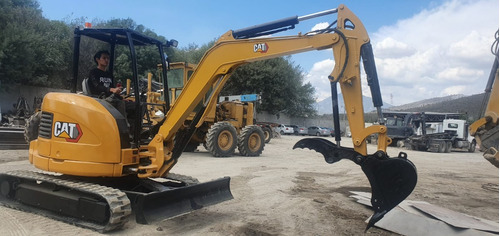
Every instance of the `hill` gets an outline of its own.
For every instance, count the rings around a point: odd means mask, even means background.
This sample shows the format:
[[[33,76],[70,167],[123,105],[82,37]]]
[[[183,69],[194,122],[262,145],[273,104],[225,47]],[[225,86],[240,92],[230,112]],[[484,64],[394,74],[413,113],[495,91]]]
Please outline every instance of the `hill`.
[[[321,101],[316,103],[316,111],[317,109],[319,115],[328,114],[332,114],[332,103],[331,96]],[[365,112],[370,112],[375,110],[375,108],[373,105],[372,98],[370,97],[363,96],[363,107]],[[343,94],[338,94],[339,106],[339,113],[345,113],[344,106],[344,101],[342,95]],[[383,108],[388,108],[392,107],[392,105],[384,102]]]
[[[429,99],[418,102],[413,103],[400,106],[395,106],[386,110],[395,111],[402,111],[425,112],[435,112],[456,113],[460,113],[467,114],[469,120],[476,120],[483,115],[480,114],[481,107],[484,97],[484,93],[469,96],[457,95],[454,99],[451,95],[446,97]]]
[[[405,111],[409,109],[412,110],[410,109],[418,108],[440,103],[443,102],[450,101],[461,98],[465,97],[466,96],[462,94],[457,94],[459,95],[452,95],[441,97],[432,98],[419,101],[402,105],[390,107],[389,110],[396,111]]]
[[[484,97],[484,93],[467,96],[463,95],[453,95],[442,97],[432,98],[397,106],[393,106],[390,104],[384,103],[383,110],[391,111],[414,112],[433,112],[456,113],[460,113],[467,114],[469,121],[476,120],[481,116],[480,111]],[[319,115],[328,114],[332,113],[331,97],[316,103],[316,105]],[[363,96],[363,104],[365,112],[371,112],[375,110],[370,97]],[[339,93],[339,113],[345,113],[343,107],[344,105],[342,96]]]

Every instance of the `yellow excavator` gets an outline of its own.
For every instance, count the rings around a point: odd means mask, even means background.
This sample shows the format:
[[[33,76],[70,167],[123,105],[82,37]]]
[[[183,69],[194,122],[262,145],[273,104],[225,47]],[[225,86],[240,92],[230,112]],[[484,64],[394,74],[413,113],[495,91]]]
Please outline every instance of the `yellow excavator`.
[[[485,90],[485,96],[483,101],[481,111],[483,117],[476,121],[469,126],[470,134],[476,138],[481,151],[483,151],[483,157],[498,168],[499,166],[499,136],[498,132],[499,124],[499,78],[498,80],[499,72],[499,53],[498,49],[499,39],[499,31],[497,30],[494,43],[492,44],[491,51],[495,57],[494,61]]]
[[[323,154],[327,163],[334,163],[342,159],[348,159],[361,166],[371,185],[374,214],[368,224],[367,229],[408,196],[413,190],[417,181],[417,170],[404,152],[397,157],[390,158],[385,149],[391,141],[387,136],[385,125],[376,125],[365,128],[363,114],[360,67],[361,59],[365,69],[375,105],[382,121],[382,100],[370,40],[363,24],[346,6],[341,5],[334,9],[299,17],[295,16],[238,30],[231,30],[222,35],[211,49],[206,52],[172,107],[166,106],[166,117],[156,125],[145,127],[142,112],[135,112],[130,132],[125,117],[103,99],[72,93],[48,93],[43,99],[38,137],[30,142],[29,161],[41,172],[17,171],[0,174],[0,203],[18,209],[35,212],[80,226],[104,232],[120,228],[134,211],[137,223],[147,223],[193,210],[233,198],[229,189],[229,177],[202,183],[182,177],[176,178],[168,174],[177,161],[205,115],[215,103],[209,101],[215,99],[235,68],[245,63],[314,50],[332,49],[336,64],[329,76],[334,103],[335,131],[340,131],[338,123],[337,84],[341,88],[352,134],[353,148],[341,147],[339,134],[335,144],[324,139],[302,139],[293,148],[310,148]],[[76,93],[80,38],[84,36],[109,43],[112,61],[115,55],[115,46],[122,45],[129,48],[131,57],[133,100],[137,111],[154,104],[146,104],[138,82],[136,47],[147,45],[157,46],[165,79],[168,65],[164,55],[164,47],[177,46],[177,41],[161,42],[128,29],[105,29],[85,28],[75,30],[74,74],[72,91]],[[324,29],[303,34],[279,37],[260,37],[291,29],[301,21],[332,14],[338,15],[330,26]],[[378,134],[377,152],[368,155],[365,139],[372,134]],[[170,104],[168,96],[164,94],[165,104]],[[165,91],[169,91],[169,86],[164,82]],[[186,119],[194,112],[194,119]],[[109,69],[113,72],[113,61]],[[209,98],[203,103],[203,98]]]

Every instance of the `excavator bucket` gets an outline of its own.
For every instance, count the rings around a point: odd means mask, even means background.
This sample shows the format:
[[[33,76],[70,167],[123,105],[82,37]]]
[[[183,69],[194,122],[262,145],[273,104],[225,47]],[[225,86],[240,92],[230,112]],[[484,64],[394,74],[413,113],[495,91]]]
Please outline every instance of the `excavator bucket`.
[[[416,168],[412,162],[407,159],[406,153],[401,152],[397,158],[389,158],[385,152],[379,151],[372,155],[363,156],[351,148],[338,146],[327,140],[319,138],[309,138],[301,140],[295,144],[293,148],[307,148],[317,151],[323,155],[327,163],[332,164],[343,159],[348,159],[361,166],[370,183],[372,191],[372,195],[371,202],[374,212],[368,223],[366,231],[377,222],[387,213],[410,195],[417,183],[417,175]]]
[[[148,224],[156,222],[208,206],[216,204],[225,201],[233,199],[230,189],[230,177],[226,177],[215,180],[198,184],[179,187],[166,187],[157,191],[149,193],[145,193],[132,191],[125,191],[132,205],[132,209],[135,214],[137,223],[144,224]]]

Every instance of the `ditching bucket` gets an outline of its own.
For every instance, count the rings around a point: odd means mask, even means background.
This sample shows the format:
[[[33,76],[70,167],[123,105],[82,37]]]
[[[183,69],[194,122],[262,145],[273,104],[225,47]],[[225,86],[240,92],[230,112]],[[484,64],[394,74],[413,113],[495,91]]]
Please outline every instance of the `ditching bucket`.
[[[125,191],[132,204],[132,209],[136,216],[136,222],[142,224],[148,224],[186,213],[225,201],[233,199],[230,189],[230,177],[226,177],[203,183],[158,191],[149,193],[144,193],[129,191]]]
[[[406,153],[402,152],[395,158],[390,158],[384,151],[378,151],[371,155],[364,156],[358,153],[352,148],[341,147],[325,139],[317,138],[308,138],[298,141],[293,148],[307,148],[317,151],[323,155],[327,163],[332,164],[344,159],[349,159],[360,166],[368,179],[372,190],[372,196],[371,201],[374,211],[374,213],[367,225],[366,230],[373,226],[376,222],[383,218],[385,214],[395,207],[409,196],[415,187],[417,182],[417,171],[415,165],[407,159]]]

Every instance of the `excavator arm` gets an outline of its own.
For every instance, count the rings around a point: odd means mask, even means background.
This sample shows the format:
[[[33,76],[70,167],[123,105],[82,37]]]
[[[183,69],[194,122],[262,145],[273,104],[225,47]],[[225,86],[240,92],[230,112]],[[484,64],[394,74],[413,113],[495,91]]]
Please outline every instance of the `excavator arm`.
[[[469,128],[470,134],[475,137],[479,145],[484,152],[483,157],[498,168],[499,166],[499,141],[498,137],[499,101],[499,78],[498,80],[499,72],[498,46],[499,40],[499,31],[497,30],[494,42],[491,49],[492,53],[495,57],[490,73],[489,78],[485,90],[485,95],[481,110],[482,117],[470,125]]]
[[[365,128],[361,86],[360,61],[362,57],[374,101],[381,118],[382,101],[369,37],[361,21],[343,4],[337,8],[327,11],[301,17],[293,17],[236,31],[229,31],[222,35],[212,48],[207,51],[181,93],[167,114],[157,134],[148,145],[140,150],[139,156],[148,158],[149,162],[138,167],[138,176],[142,178],[165,176],[176,163],[182,151],[196,129],[201,123],[204,112],[208,111],[231,74],[238,66],[255,61],[262,60],[314,50],[332,49],[336,64],[329,77],[332,87],[332,96],[336,96],[336,84],[340,84],[352,133],[353,148],[340,147],[340,139],[336,145],[324,139],[305,139],[298,142],[293,148],[309,148],[322,153],[328,163],[334,163],[342,159],[349,159],[361,166],[368,178],[372,187],[372,203],[375,213],[367,227],[371,226],[410,194],[415,186],[417,179],[416,168],[406,157],[406,153],[400,153],[399,158],[389,158],[386,152],[386,147],[391,141],[386,134],[386,127],[382,124]],[[318,31],[286,37],[256,37],[285,30],[291,28],[300,21],[337,12],[336,28],[331,27]],[[378,134],[378,151],[374,154],[368,156],[365,139],[372,134]],[[193,111],[197,113],[191,122],[187,122],[187,118]],[[207,97],[206,103],[201,102]]]

